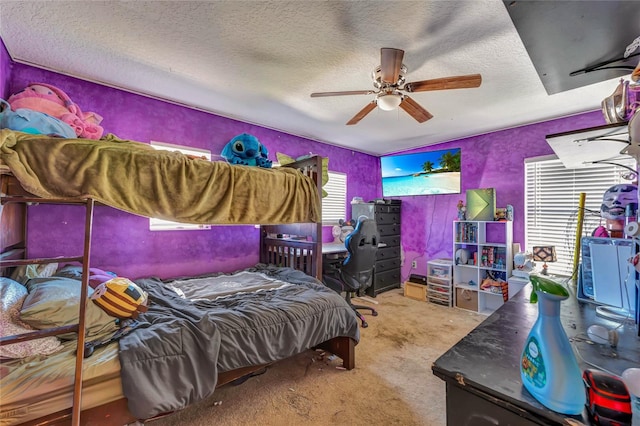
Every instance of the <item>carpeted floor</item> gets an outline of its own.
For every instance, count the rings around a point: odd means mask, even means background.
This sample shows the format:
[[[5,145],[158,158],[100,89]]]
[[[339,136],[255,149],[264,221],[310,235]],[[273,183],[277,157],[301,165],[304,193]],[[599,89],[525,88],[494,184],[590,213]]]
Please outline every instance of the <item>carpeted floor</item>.
[[[379,313],[377,317],[367,316],[369,327],[361,330],[361,341],[356,347],[356,369],[349,371],[340,368],[341,361],[319,351],[308,351],[269,367],[264,374],[253,377],[239,385],[228,385],[217,390],[213,397],[173,415],[151,422],[155,426],[185,425],[194,426],[217,425],[431,425],[445,425],[445,384],[431,373],[431,364],[486,317],[470,312],[405,298],[400,288],[378,295],[375,299]]]

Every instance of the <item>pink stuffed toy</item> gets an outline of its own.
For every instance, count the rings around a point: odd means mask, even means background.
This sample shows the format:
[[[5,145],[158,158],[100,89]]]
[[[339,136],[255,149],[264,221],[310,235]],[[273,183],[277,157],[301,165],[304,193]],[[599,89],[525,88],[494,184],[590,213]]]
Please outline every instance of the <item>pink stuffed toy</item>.
[[[9,97],[8,102],[13,110],[24,108],[45,113],[66,123],[73,128],[78,137],[93,139],[100,139],[105,129],[98,125],[102,120],[101,116],[92,112],[84,113],[77,104],[73,103],[66,93],[54,86],[42,83],[31,83],[23,90]]]

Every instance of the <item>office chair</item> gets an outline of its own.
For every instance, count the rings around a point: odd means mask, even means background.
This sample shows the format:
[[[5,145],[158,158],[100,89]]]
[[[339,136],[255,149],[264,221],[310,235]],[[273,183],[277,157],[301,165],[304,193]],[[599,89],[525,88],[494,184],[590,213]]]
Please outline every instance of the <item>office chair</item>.
[[[374,266],[379,238],[376,222],[370,219],[364,219],[358,221],[353,232],[346,237],[345,244],[348,254],[342,263],[334,264],[332,268],[324,273],[323,278],[324,284],[338,293],[346,292],[345,298],[360,320],[363,328],[369,327],[364,317],[357,309],[363,309],[370,310],[373,316],[378,316],[377,311],[371,307],[360,305],[354,305],[351,300],[352,294],[365,289],[371,285],[373,277]]]

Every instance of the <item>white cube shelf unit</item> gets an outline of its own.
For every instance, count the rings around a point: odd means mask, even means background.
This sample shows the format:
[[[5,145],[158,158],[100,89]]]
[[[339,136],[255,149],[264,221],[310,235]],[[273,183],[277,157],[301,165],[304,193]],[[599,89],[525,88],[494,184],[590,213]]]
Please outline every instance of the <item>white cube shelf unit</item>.
[[[454,221],[453,226],[454,245],[453,243],[454,262],[453,269],[455,306],[488,315],[494,311],[504,303],[503,293],[499,287],[493,287],[494,291],[481,289],[481,285],[486,278],[490,278],[506,282],[511,275],[513,260],[512,246],[513,232],[513,221]]]

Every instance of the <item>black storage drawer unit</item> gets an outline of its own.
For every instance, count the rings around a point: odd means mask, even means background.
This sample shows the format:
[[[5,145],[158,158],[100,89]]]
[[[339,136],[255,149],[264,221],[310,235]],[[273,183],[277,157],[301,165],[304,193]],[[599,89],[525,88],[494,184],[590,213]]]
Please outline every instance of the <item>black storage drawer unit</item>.
[[[400,264],[400,258],[391,258],[393,259],[383,260],[378,260],[376,263],[376,267],[375,271],[376,273],[380,273],[391,269],[399,269],[401,265]]]
[[[399,237],[400,235],[400,223],[396,223],[398,224],[378,224],[378,231],[381,237],[391,236],[395,236]]]
[[[375,220],[377,224],[377,228],[380,235],[380,245],[376,257],[375,269],[372,284],[366,291],[367,295],[374,297],[381,292],[400,287],[401,281],[401,272],[400,268],[401,264],[400,228],[401,206],[399,200],[391,200],[390,203],[364,203],[352,205],[352,219],[356,220],[363,216]]]
[[[400,259],[400,246],[395,247],[379,247],[376,254],[376,262],[383,260],[392,259]]]
[[[380,239],[380,243],[387,246],[388,247],[396,247],[400,246],[400,235],[393,235],[383,236],[381,235]]]
[[[396,224],[400,223],[400,215],[399,211],[397,212],[390,213],[382,212],[376,212],[376,216],[378,219],[378,223],[382,225],[385,224]]]
[[[373,287],[379,290],[378,293],[390,289],[399,287],[400,277],[400,268],[396,268],[387,271],[379,272],[376,269],[373,281]]]

